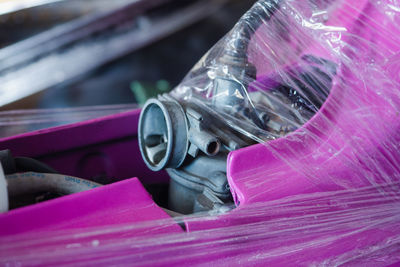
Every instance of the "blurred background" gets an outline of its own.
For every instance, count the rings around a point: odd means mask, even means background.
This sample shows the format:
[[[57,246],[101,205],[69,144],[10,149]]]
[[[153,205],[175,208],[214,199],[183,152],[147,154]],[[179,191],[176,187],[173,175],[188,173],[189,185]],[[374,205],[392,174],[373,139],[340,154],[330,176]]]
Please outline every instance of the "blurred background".
[[[243,14],[256,1],[244,0],[86,0],[0,0],[0,137],[120,112],[134,108],[144,103],[146,99],[160,93],[167,92],[177,85],[192,67],[213,45],[229,31]]]

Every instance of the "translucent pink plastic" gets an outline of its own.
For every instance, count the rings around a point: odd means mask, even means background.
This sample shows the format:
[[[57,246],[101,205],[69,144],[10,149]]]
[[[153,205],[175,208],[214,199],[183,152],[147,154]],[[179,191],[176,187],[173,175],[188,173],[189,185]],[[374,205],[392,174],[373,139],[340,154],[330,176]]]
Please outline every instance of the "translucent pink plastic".
[[[400,264],[400,74],[400,2],[393,0],[268,1],[260,0],[238,23],[193,69],[171,95],[182,101],[201,101],[209,112],[224,119],[233,130],[258,143],[232,152],[228,156],[228,180],[236,207],[224,213],[209,213],[170,218],[149,199],[135,179],[119,182],[97,189],[9,212],[0,216],[1,235],[0,240],[0,262],[9,266],[32,265],[55,265],[204,266],[393,266]],[[72,125],[50,129],[1,140],[0,148],[14,148],[16,155],[35,156],[71,175],[79,176],[80,158],[95,151],[108,158],[108,174],[118,180],[135,176],[144,181],[166,181],[165,173],[152,173],[145,169],[136,140],[139,110]],[[230,64],[216,60],[228,49],[237,49],[235,40],[241,40],[240,29],[247,25],[251,28],[257,19],[253,10],[278,5],[267,19],[262,18],[262,26],[253,29],[246,55],[257,70],[257,77],[232,75]],[[80,205],[78,199],[89,202],[98,212],[109,204],[91,200],[116,201],[114,209],[104,209],[101,216],[88,210],[93,222],[76,229],[70,219],[49,211],[62,209],[67,214]],[[218,75],[225,75],[243,85],[246,91],[234,93],[240,106],[218,108],[219,95],[213,86]],[[274,123],[261,129],[249,114],[258,114],[259,108],[267,113]],[[34,225],[51,217],[53,222],[42,228]],[[33,225],[29,230],[17,224],[22,220]],[[291,89],[292,99],[282,93],[281,88]],[[20,214],[20,220],[11,227],[15,214]],[[132,203],[122,197],[131,191]],[[112,226],[107,222],[115,217]],[[273,114],[277,109],[285,113]]]

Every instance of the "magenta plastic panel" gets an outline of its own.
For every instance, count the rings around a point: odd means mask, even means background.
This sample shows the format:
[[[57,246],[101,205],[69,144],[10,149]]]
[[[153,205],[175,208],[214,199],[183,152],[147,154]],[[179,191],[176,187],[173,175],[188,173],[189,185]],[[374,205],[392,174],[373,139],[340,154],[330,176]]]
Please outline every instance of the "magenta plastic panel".
[[[140,179],[146,179],[146,183],[155,183],[169,179],[165,172],[156,174],[148,169],[142,159],[139,150],[137,136],[138,121],[140,110],[135,110],[105,117],[64,126],[46,129],[3,139],[0,139],[0,149],[11,149],[14,156],[19,156],[34,157],[47,163],[61,173],[82,178],[93,179],[98,182],[105,184],[132,177],[140,177]]]
[[[344,26],[349,34],[341,36],[343,42],[347,42],[355,51],[365,53],[364,59],[356,57],[350,49],[344,46],[339,57],[358,60],[350,65],[340,64],[338,68],[341,78],[333,82],[333,86],[327,99],[317,114],[301,128],[284,137],[235,151],[230,154],[228,160],[228,178],[235,201],[237,205],[278,199],[289,196],[300,194],[358,188],[398,181],[398,171],[397,164],[400,160],[400,153],[396,145],[400,140],[400,122],[398,118],[398,110],[400,99],[395,81],[399,82],[398,68],[400,44],[396,39],[400,33],[396,23],[389,23],[386,14],[374,6],[375,2],[362,0],[350,3],[337,10],[326,23],[338,27]],[[368,83],[366,79],[386,81],[387,77],[391,77],[391,85]],[[313,45],[303,54],[324,54],[323,50],[318,51]],[[374,68],[369,65],[380,62],[384,69]],[[268,82],[270,76],[259,77],[259,81]],[[348,70],[349,66],[361,68],[357,71]],[[379,54],[373,51],[379,46]]]
[[[182,230],[162,209],[155,204],[151,197],[143,187],[137,178],[132,178],[109,185],[47,201],[42,203],[9,211],[8,213],[0,214],[0,236],[20,234],[33,234],[37,231],[44,231],[48,232],[60,230],[67,230],[126,224],[135,224],[148,221],[166,219],[171,221],[168,226],[161,228],[155,227],[155,233],[166,233],[181,232]],[[135,235],[151,232],[151,228],[141,229],[134,233]]]

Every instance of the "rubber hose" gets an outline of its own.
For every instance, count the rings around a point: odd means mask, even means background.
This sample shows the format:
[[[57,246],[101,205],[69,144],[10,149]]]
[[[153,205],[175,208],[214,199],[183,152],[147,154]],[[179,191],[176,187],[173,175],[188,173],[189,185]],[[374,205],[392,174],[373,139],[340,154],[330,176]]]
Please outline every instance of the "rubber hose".
[[[49,166],[39,161],[32,158],[22,157],[16,157],[15,160],[16,169],[20,172],[26,172],[31,171],[41,173],[56,173],[58,172]]]
[[[24,173],[18,173],[5,176],[8,184],[8,194],[10,197],[15,196],[31,193],[50,192],[59,193],[65,195],[84,191],[101,186],[102,185],[91,181],[79,178],[58,174],[41,173],[29,172]]]

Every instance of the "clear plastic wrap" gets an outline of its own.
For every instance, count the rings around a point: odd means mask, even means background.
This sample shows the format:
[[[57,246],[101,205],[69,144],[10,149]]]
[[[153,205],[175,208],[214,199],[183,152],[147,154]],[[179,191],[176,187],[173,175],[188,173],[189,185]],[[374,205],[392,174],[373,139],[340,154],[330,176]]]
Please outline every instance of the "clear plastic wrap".
[[[236,208],[187,216],[174,217],[175,221],[158,220],[141,223],[46,232],[39,236],[37,232],[0,238],[0,252],[1,262],[13,265],[78,265],[99,264],[152,266],[171,265],[203,265],[230,266],[235,265],[258,266],[388,266],[400,262],[400,187],[399,117],[400,105],[400,57],[400,2],[392,0],[271,1],[260,0],[244,16],[230,33],[210,50],[170,95],[186,109],[193,108],[203,115],[211,133],[221,133],[221,129],[228,129],[231,135],[220,136],[222,145],[229,151],[227,177]],[[181,232],[166,233],[162,230],[178,222],[183,227]]]
[[[350,94],[345,96],[358,102],[359,90],[346,90],[352,87],[375,87],[374,94],[395,108],[391,94],[397,94],[396,86],[397,76],[389,71],[396,72],[396,59],[398,46],[396,9],[394,4],[384,4],[380,1],[359,1],[355,3],[347,1],[260,1],[242,18],[232,31],[203,57],[174,92],[175,97],[188,102],[202,102],[204,108],[215,115],[229,121],[230,126],[259,142],[281,137],[301,127],[321,109],[333,89],[343,91]]]
[[[74,123],[86,120],[93,119],[130,110],[137,107],[134,103],[130,105],[119,105],[99,106],[72,108],[48,109],[0,111],[0,137],[2,138],[37,130],[68,124]]]
[[[188,265],[193,266],[203,265],[230,266],[246,265],[291,266],[386,266],[400,261],[399,238],[400,217],[398,211],[398,199],[376,193],[376,189],[372,187],[351,191],[340,191],[333,193],[322,193],[297,196],[272,202],[253,204],[236,212],[236,226],[216,225],[207,230],[187,232],[163,233],[163,229],[167,229],[174,223],[169,220],[150,221],[138,224],[127,224],[110,227],[96,227],[81,229],[66,229],[40,233],[36,232],[1,238],[0,247],[1,262],[9,266],[42,265],[85,266],[89,265],[140,266]],[[191,218],[175,218],[178,222],[182,220],[189,222],[218,222],[217,216],[204,215]]]

